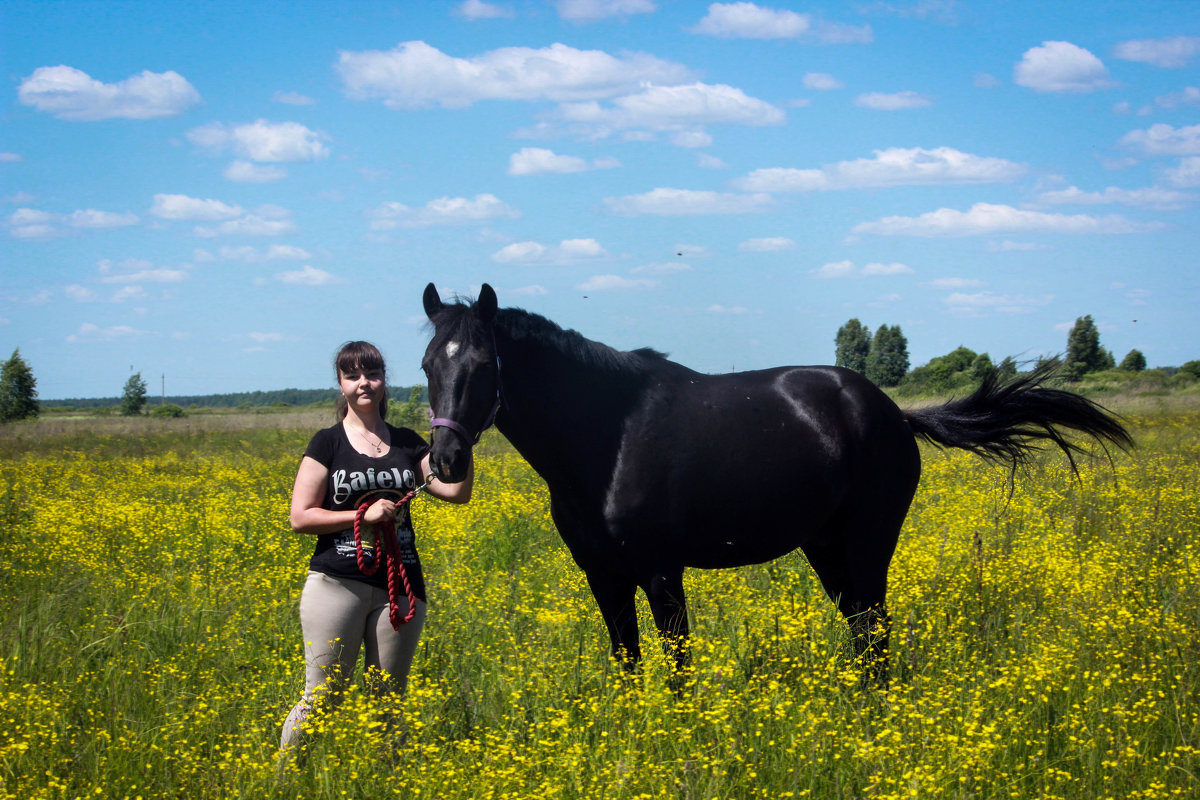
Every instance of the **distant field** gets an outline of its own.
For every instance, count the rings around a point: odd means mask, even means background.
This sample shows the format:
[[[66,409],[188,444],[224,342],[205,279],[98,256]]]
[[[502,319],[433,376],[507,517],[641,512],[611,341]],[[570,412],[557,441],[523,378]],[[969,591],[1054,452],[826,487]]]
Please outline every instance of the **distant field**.
[[[665,659],[651,647],[643,677],[629,684],[608,660],[605,630],[582,578],[550,523],[545,487],[495,431],[483,437],[475,501],[463,508],[420,499],[413,512],[431,591],[431,612],[408,696],[379,714],[355,688],[339,710],[317,718],[306,761],[276,773],[279,724],[302,688],[298,598],[311,541],[288,531],[285,514],[295,465],[313,429],[330,423],[329,409],[193,415],[182,419],[53,418],[0,430],[0,796],[14,798],[231,797],[584,798],[1183,798],[1200,796],[1200,418],[1190,399],[1132,397],[1117,406],[1130,416],[1138,450],[1086,463],[1074,481],[1056,456],[1038,462],[1008,495],[1003,474],[970,455],[925,449],[925,472],[891,572],[894,680],[886,693],[860,692],[844,625],[799,553],[756,567],[687,574],[696,644],[694,668],[681,697],[667,690]],[[739,502],[735,486],[720,502]]]

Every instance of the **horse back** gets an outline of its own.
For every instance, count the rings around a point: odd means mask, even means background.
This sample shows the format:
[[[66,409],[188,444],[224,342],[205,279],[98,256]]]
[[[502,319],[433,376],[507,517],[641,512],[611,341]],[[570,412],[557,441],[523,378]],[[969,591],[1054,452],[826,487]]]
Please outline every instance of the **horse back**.
[[[609,535],[659,551],[685,554],[684,566],[732,566],[769,560],[796,548],[818,533],[850,503],[877,502],[899,476],[915,487],[919,466],[915,442],[896,404],[862,375],[837,367],[781,367],[772,369],[710,376],[684,370],[667,372],[648,385],[641,402],[626,420],[615,468],[605,500],[604,519]]]

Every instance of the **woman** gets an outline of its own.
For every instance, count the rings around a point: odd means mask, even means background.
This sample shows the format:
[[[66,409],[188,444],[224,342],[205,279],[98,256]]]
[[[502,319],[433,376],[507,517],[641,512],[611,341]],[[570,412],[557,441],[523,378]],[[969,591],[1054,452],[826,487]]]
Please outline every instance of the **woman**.
[[[312,439],[297,471],[289,513],[292,530],[317,537],[300,603],[301,623],[305,642],[306,682],[304,696],[290,712],[282,731],[281,746],[286,752],[298,741],[309,709],[327,696],[334,702],[352,677],[360,645],[365,644],[366,670],[379,669],[383,676],[371,686],[379,693],[403,690],[426,615],[425,587],[405,497],[431,474],[428,445],[417,433],[385,423],[387,398],[384,361],[381,352],[371,343],[356,341],[341,346],[334,361],[340,392],[337,407],[339,423],[318,432]],[[390,621],[386,571],[381,563],[371,576],[359,568],[354,532],[355,514],[364,502],[371,503],[362,518],[363,545],[369,569],[376,551],[368,526],[379,536],[393,535],[416,602],[413,618],[394,630]],[[429,494],[449,502],[466,503],[471,497],[473,470],[461,484],[443,484],[434,477],[425,488]],[[407,597],[398,600],[400,619],[410,611]]]

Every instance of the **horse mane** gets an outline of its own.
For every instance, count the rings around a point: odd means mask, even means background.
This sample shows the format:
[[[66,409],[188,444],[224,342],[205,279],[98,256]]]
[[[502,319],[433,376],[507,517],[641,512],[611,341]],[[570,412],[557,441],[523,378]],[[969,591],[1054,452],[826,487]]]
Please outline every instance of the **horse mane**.
[[[537,314],[516,308],[505,308],[498,311],[495,322],[496,327],[515,342],[535,342],[556,352],[568,359],[605,372],[620,372],[641,374],[666,361],[666,354],[651,348],[641,348],[629,351],[622,351],[600,342],[588,339],[573,329],[565,329],[552,321]]]
[[[558,353],[567,359],[606,372],[643,374],[660,364],[669,363],[665,354],[652,348],[641,348],[624,352],[597,341],[591,340],[574,330],[563,328],[545,317],[517,308],[501,308],[497,312],[494,324],[496,328],[514,342],[521,343],[532,342]],[[468,313],[474,301],[470,298],[459,296],[452,302],[445,303],[428,323],[433,329],[435,338],[438,342],[484,335],[482,324],[475,315]]]

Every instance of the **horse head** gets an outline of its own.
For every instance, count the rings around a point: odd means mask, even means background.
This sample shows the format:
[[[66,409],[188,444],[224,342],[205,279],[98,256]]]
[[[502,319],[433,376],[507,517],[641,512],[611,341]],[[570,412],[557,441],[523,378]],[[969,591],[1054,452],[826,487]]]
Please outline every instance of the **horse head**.
[[[499,369],[492,327],[497,310],[497,298],[493,289],[485,282],[475,303],[443,303],[433,283],[428,283],[423,296],[424,309],[435,330],[423,358],[422,368],[427,378],[433,431],[430,463],[435,475],[446,484],[460,482],[467,477],[472,447],[493,420],[499,405]]]

